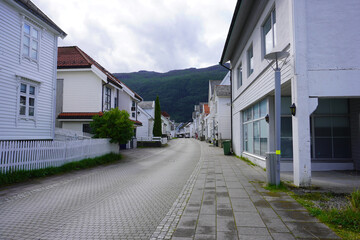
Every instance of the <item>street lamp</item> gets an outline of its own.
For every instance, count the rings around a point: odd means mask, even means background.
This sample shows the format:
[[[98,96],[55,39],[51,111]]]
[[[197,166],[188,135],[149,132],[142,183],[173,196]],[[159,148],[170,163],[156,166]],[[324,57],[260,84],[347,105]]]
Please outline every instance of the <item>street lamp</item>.
[[[281,148],[281,72],[281,68],[284,65],[285,61],[289,55],[289,53],[285,51],[280,51],[276,52],[271,52],[263,57],[270,63],[275,61],[275,68],[272,67],[275,72],[275,137],[276,141],[275,148],[275,153],[268,153],[268,158],[266,163],[268,183],[278,186],[280,183],[280,170]],[[279,68],[279,61],[282,61],[282,66]]]

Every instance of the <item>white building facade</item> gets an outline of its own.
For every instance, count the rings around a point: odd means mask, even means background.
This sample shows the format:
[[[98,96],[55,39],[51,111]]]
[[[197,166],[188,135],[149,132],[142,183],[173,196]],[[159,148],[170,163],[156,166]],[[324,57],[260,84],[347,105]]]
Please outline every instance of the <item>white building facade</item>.
[[[281,87],[282,93],[281,106],[281,170],[292,170],[294,174],[294,184],[305,186],[311,185],[311,171],[326,170],[360,169],[360,153],[358,149],[360,139],[359,122],[360,100],[360,57],[358,45],[360,38],[360,31],[356,30],[360,21],[360,2],[356,0],[338,1],[318,0],[320,1],[274,0],[265,1],[257,0],[239,0],[236,7],[221,59],[222,64],[230,61],[232,76],[232,118],[233,140],[232,147],[235,154],[244,156],[265,168],[265,153],[275,149],[274,126],[274,72],[272,68],[274,64],[264,59],[265,54],[275,51],[286,51],[290,54],[281,70]],[[296,108],[295,116],[291,115],[289,107],[293,104]]]
[[[54,139],[55,107],[56,71],[56,66],[58,37],[64,38],[67,35],[61,29],[33,4],[26,1],[0,0],[0,111],[0,140],[31,140]]]

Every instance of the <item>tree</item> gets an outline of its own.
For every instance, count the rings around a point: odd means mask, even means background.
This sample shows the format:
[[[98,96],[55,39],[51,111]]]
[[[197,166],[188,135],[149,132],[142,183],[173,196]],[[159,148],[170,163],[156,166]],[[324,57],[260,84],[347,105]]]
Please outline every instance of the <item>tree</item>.
[[[153,136],[157,137],[161,137],[162,135],[161,117],[161,110],[160,105],[159,98],[157,95],[155,103],[155,114],[153,130]]]
[[[93,122],[90,123],[90,125],[94,134],[94,138],[111,138],[110,143],[126,144],[132,138],[134,134],[133,128],[133,122],[129,118],[129,113],[124,110],[119,111],[118,107],[104,113],[103,116],[95,115],[93,118]]]

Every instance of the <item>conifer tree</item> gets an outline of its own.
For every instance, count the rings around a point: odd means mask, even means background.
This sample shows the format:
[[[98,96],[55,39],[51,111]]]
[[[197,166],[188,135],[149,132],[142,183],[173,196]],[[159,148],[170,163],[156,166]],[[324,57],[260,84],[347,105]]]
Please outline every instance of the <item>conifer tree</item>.
[[[161,110],[160,106],[159,97],[157,96],[155,103],[155,111],[153,131],[153,136],[156,137],[161,137],[162,135],[161,117]]]

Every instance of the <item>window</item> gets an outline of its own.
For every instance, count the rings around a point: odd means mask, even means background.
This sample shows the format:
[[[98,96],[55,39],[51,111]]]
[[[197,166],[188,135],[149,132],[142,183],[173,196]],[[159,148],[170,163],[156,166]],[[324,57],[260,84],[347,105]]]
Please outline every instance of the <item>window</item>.
[[[29,83],[22,82],[20,83],[19,96],[19,116],[22,118],[33,118],[35,117],[36,103],[36,98],[37,86]]]
[[[267,113],[267,100],[264,100],[243,111],[243,130],[244,132],[243,137],[243,141],[244,151],[258,155],[265,156],[265,154],[268,150],[268,136],[269,134],[268,125],[265,120],[265,117]]]
[[[136,116],[135,112],[132,112],[132,117],[135,118]]]
[[[351,134],[348,101],[347,99],[319,99],[317,109],[311,117],[312,128],[311,129],[312,157],[317,159],[326,158],[351,158]]]
[[[24,23],[23,26],[23,32],[22,37],[23,35],[22,43],[23,41],[22,52],[23,56],[37,61],[38,60],[39,52],[39,34],[40,36],[39,30],[33,27],[26,23]]]
[[[110,110],[111,108],[111,89],[107,87],[105,89],[105,110]]]
[[[119,91],[120,90],[116,89],[116,95],[114,99],[114,108],[118,108],[118,101]]]
[[[239,89],[242,85],[242,65],[241,62],[237,70],[238,77],[237,78],[237,88]]]
[[[248,76],[249,76],[253,73],[254,69],[253,51],[253,47],[251,45],[247,52],[247,58],[248,62],[247,60],[248,66]]]
[[[90,133],[92,133],[92,128],[91,130],[90,124],[83,124],[82,128],[83,132],[88,133],[92,134]]]
[[[264,25],[262,26],[263,36],[263,41],[264,51],[265,55],[271,52],[271,50],[275,47],[276,43],[276,16],[275,9],[273,9],[268,17],[265,21]]]

